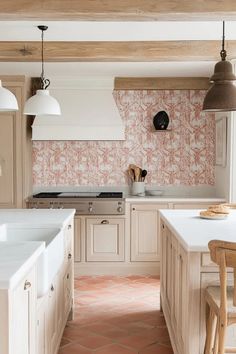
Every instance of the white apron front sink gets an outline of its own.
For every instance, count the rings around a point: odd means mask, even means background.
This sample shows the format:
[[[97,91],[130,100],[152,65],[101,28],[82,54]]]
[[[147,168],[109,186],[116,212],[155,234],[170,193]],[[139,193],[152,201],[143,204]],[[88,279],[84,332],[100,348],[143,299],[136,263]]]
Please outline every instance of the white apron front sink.
[[[47,227],[28,227],[16,228],[12,225],[1,225],[0,230],[0,243],[5,241],[12,242],[22,241],[24,242],[37,241],[45,243],[45,249],[43,253],[39,256],[37,263],[37,296],[40,297],[46,294],[50,288],[54,277],[57,273],[63,263],[64,253],[63,231],[59,228]]]

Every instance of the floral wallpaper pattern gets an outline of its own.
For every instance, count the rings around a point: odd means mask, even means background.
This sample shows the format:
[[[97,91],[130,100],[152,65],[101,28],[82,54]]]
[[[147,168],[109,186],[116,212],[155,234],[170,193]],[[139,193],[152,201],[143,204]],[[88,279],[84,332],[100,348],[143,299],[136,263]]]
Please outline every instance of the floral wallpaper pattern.
[[[126,185],[128,181],[126,171],[129,164],[133,163],[148,170],[147,184],[170,185],[179,185],[194,186],[203,184],[208,185],[214,185],[215,133],[215,123],[214,114],[201,112],[205,91],[201,90],[127,91],[114,91],[114,98],[125,125],[126,141],[33,141],[33,181],[34,187],[88,185],[92,186],[115,185]],[[155,132],[152,121],[153,117],[159,110],[164,110],[169,114],[170,120],[169,131],[163,132]]]

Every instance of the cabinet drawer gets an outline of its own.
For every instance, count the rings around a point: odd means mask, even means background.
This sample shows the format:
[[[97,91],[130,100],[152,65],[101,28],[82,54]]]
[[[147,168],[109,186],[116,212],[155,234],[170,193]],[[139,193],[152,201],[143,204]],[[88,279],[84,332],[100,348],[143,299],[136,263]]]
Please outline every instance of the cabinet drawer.
[[[207,209],[210,204],[213,204],[209,202],[210,203],[181,203],[173,204],[173,209]]]

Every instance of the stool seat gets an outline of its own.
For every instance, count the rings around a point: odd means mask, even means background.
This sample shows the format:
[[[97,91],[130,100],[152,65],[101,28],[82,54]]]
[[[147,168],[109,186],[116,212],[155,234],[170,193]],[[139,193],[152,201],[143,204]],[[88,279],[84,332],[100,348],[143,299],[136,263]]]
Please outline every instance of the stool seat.
[[[220,309],[221,290],[220,286],[210,286],[206,288],[206,294],[205,294],[207,301],[211,303],[212,307],[214,308],[214,312],[217,314],[219,313]],[[236,308],[233,304],[233,292],[234,288],[232,286],[228,286],[227,289],[227,317],[229,318],[236,317]]]

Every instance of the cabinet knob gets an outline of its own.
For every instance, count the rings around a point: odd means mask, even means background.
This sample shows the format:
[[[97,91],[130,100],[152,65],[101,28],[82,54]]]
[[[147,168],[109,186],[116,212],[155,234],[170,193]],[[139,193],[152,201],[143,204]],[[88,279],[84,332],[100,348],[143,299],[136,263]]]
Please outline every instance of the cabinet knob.
[[[70,252],[68,255],[68,259],[71,259],[72,258],[72,254]]]
[[[70,223],[67,228],[68,228],[68,230],[72,228],[71,224]]]
[[[101,224],[109,224],[109,221],[107,220],[103,220],[102,219]]]
[[[67,278],[68,280],[70,276],[68,275],[70,274],[67,274]]]
[[[165,229],[165,225],[163,224],[162,223],[162,228]]]
[[[51,288],[52,293],[54,291],[54,287],[52,283]]]
[[[133,206],[132,210],[135,211],[135,208]]]
[[[118,212],[122,212],[122,207],[118,207],[117,210]]]
[[[31,283],[30,282],[26,280],[24,284],[24,290],[26,290],[30,288],[31,287]]]

